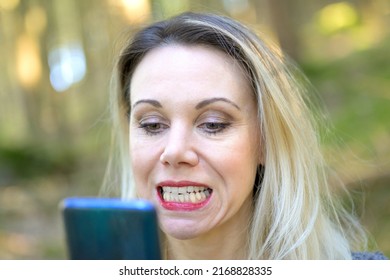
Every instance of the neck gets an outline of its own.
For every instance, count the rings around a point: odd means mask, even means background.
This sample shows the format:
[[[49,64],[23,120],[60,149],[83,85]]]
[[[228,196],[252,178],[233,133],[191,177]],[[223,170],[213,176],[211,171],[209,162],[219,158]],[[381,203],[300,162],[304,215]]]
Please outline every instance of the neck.
[[[210,231],[199,236],[193,239],[185,240],[179,240],[166,235],[166,245],[166,259],[216,259],[220,260],[225,259],[247,259],[247,249],[248,233],[250,221],[251,205],[243,206],[243,207],[235,216],[230,218],[229,220]]]

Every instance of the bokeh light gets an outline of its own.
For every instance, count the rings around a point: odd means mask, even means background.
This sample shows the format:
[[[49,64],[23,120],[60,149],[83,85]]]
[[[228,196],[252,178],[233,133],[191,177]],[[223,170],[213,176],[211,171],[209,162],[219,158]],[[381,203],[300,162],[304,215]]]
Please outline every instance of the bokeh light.
[[[139,24],[149,19],[151,11],[151,6],[149,0],[121,0],[121,3],[123,7],[124,13],[128,21],[132,23]]]
[[[41,7],[36,6],[28,10],[28,11],[25,17],[25,28],[28,33],[34,35],[39,36],[45,29],[47,25],[47,18],[45,10]]]
[[[349,3],[345,2],[340,2],[325,6],[324,8],[319,11],[318,22],[322,31],[326,33],[331,33],[339,31],[343,29],[348,28],[355,26],[358,22],[358,15],[356,10],[354,6]]]
[[[40,79],[42,75],[42,68],[39,50],[39,46],[37,41],[30,36],[24,34],[17,39],[16,50],[16,67],[17,75],[22,86],[26,88],[30,88],[36,86]]]
[[[20,1],[21,0],[0,0],[0,9],[7,10],[5,11],[10,11],[14,9],[19,5]]]
[[[50,51],[49,55],[50,77],[50,82],[54,89],[58,92],[62,92],[67,90],[74,84],[81,81],[84,77],[86,73],[86,60],[84,52],[82,47],[79,43],[70,44],[61,46]]]

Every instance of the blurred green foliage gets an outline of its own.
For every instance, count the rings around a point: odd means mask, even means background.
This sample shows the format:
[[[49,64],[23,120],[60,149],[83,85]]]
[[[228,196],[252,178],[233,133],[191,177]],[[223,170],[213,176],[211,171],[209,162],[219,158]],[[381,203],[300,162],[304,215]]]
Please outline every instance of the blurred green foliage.
[[[48,174],[58,174],[65,175],[75,171],[78,156],[71,151],[70,152],[68,147],[61,147],[61,144],[54,148],[50,149],[45,146],[39,145],[26,145],[19,147],[0,147],[0,158],[2,159],[0,163],[0,169],[3,174],[2,178],[2,182],[4,185],[4,176],[12,178],[18,178],[22,180],[33,179],[37,177],[45,176]]]

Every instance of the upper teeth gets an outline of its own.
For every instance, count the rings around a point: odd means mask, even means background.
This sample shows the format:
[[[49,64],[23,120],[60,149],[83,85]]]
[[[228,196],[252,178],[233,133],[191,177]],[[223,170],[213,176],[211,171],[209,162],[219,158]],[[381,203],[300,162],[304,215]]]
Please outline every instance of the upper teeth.
[[[204,187],[191,186],[183,187],[176,187],[164,186],[166,187],[162,187],[162,188],[164,192],[168,192],[176,194],[182,194],[196,192],[202,192],[206,190],[208,188]]]
[[[162,188],[163,192],[162,194],[165,201],[184,202],[190,202],[195,203],[200,202],[204,200],[208,197],[210,196],[210,189],[206,187],[189,186],[185,187],[177,187],[165,186],[163,187]]]

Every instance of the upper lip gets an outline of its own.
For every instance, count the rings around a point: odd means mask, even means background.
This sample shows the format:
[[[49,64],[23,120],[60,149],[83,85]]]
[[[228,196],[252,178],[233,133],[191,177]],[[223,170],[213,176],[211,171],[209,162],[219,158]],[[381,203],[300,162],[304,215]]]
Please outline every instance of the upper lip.
[[[163,181],[157,184],[158,187],[170,186],[173,187],[180,187],[195,186],[199,186],[208,187],[208,186],[202,183],[185,180],[176,181],[172,180],[165,180],[167,181]]]

